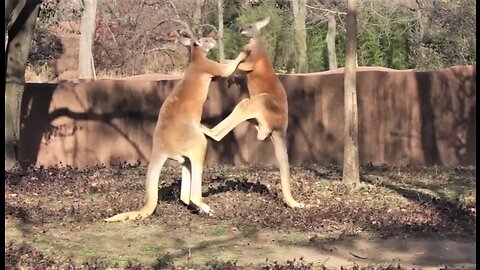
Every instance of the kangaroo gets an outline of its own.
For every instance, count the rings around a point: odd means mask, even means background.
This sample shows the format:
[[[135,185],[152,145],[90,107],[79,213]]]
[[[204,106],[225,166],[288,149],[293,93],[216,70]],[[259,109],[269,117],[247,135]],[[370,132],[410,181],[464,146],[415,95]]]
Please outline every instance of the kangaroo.
[[[158,195],[158,183],[162,168],[167,159],[175,160],[182,164],[182,175],[180,200],[187,205],[191,204],[207,214],[212,215],[213,211],[207,204],[203,203],[201,190],[202,182],[203,164],[205,159],[207,144],[207,139],[202,131],[200,123],[204,104],[206,100],[210,82],[214,76],[228,77],[235,71],[239,63],[245,59],[247,55],[243,50],[234,61],[224,64],[220,64],[207,58],[207,53],[216,46],[215,40],[210,37],[195,38],[190,29],[190,38],[178,37],[178,41],[184,45],[190,47],[191,53],[191,60],[183,77],[165,100],[160,110],[158,119],[153,136],[153,145],[151,157],[146,176],[146,197],[144,205],[139,211],[127,212],[105,219],[106,222],[140,219],[150,216],[154,211],[157,205]]]
[[[240,28],[239,32],[250,39],[248,44],[244,46],[243,51],[249,51],[249,55],[238,67],[238,69],[246,72],[247,84],[250,98],[247,98],[240,101],[228,117],[211,129],[203,125],[201,128],[206,135],[217,141],[219,141],[234,128],[241,123],[247,120],[256,119],[257,138],[262,141],[269,136],[272,140],[280,171],[282,192],[285,202],[289,207],[298,208],[303,208],[305,205],[294,200],[291,193],[290,180],[290,172],[288,156],[286,144],[286,132],[288,124],[288,106],[286,93],[284,88],[277,76],[269,58],[268,54],[261,39],[260,30],[269,23],[270,17]]]

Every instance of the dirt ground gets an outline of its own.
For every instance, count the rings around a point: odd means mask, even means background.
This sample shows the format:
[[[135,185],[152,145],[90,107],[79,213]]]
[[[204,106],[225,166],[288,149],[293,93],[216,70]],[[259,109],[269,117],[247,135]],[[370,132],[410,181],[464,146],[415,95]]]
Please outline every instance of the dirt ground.
[[[104,224],[103,219],[120,212],[138,208],[143,202],[146,166],[130,165],[110,167],[93,167],[80,170],[68,167],[46,168],[33,168],[26,172],[6,173],[5,180],[5,262],[8,269],[112,269],[351,269],[406,269],[431,267],[435,269],[476,269],[476,167],[393,167],[368,165],[361,168],[362,185],[351,191],[341,183],[341,169],[333,166],[306,165],[292,168],[293,193],[297,200],[313,205],[310,209],[289,209],[282,202],[277,167],[248,166],[244,167],[218,166],[206,167],[203,175],[204,199],[215,211],[215,217],[208,217],[180,203],[179,196],[181,169],[175,162],[169,162],[162,172],[159,191],[160,199],[155,213],[146,220]]]

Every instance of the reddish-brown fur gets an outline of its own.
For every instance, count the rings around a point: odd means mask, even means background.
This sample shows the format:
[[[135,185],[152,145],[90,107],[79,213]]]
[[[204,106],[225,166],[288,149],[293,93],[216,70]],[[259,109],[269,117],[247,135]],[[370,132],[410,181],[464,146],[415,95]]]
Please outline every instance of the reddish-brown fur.
[[[154,133],[151,158],[147,173],[146,186],[146,201],[143,207],[138,211],[122,213],[107,219],[108,222],[148,217],[156,208],[158,196],[158,183],[161,170],[166,160],[170,158],[182,163],[182,178],[180,199],[187,205],[191,203],[196,206],[202,211],[211,214],[212,212],[209,206],[202,202],[201,186],[203,167],[207,145],[207,141],[200,127],[200,122],[205,101],[207,97],[210,82],[214,76],[226,77],[233,73],[240,62],[245,59],[246,55],[243,51],[235,60],[228,64],[221,64],[206,58],[207,51],[215,46],[215,41],[211,38],[204,38],[192,40],[184,38],[179,38],[182,43],[191,47],[191,62],[186,71],[184,76],[164,102],[161,108]]]
[[[277,76],[269,58],[264,45],[260,37],[260,29],[268,24],[270,18],[251,24],[240,30],[244,35],[250,37],[250,41],[243,49],[250,52],[249,56],[237,68],[247,72],[247,85],[250,98],[244,99],[235,107],[231,114],[215,127],[211,129],[202,126],[205,134],[214,139],[219,141],[234,128],[244,121],[252,119],[256,119],[257,137],[260,140],[264,140],[267,136],[271,138],[274,146],[275,154],[280,169],[281,183],[283,196],[287,205],[291,207],[304,207],[304,204],[295,201],[292,197],[290,183],[290,172],[286,142],[286,132],[288,125],[288,106],[286,93],[284,88]]]

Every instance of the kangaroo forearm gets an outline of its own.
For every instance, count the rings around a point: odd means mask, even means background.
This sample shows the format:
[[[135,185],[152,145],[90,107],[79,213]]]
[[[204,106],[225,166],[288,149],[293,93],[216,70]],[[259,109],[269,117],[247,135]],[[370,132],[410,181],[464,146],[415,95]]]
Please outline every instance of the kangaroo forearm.
[[[244,61],[247,55],[243,52],[241,52],[237,57],[235,60],[223,60],[227,63],[223,64],[225,68],[222,71],[223,74],[220,76],[225,77],[227,77],[231,75],[237,68],[242,61]]]
[[[253,65],[254,64],[250,63],[243,62],[238,65],[237,69],[244,71],[249,71],[253,70]]]
[[[229,63],[236,61],[232,59],[225,59],[220,62],[223,64],[231,64]]]
[[[229,63],[230,64],[225,64],[223,70],[222,68],[220,76],[224,77],[228,77],[229,76],[236,70],[238,65],[240,61],[235,60]]]

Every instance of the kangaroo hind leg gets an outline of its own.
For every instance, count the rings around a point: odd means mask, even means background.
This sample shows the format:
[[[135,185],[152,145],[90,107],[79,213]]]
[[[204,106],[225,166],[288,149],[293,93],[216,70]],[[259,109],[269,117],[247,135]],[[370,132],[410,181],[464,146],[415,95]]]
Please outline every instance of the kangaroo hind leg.
[[[182,165],[182,176],[181,183],[180,200],[187,205],[191,204],[190,203],[192,175],[192,171],[190,159],[185,159],[184,163]]]
[[[260,115],[262,107],[263,101],[263,95],[258,95],[248,99],[244,99],[240,101],[231,113],[221,122],[211,129],[202,126],[202,131],[208,136],[217,141],[220,141],[225,136],[232,130],[240,124],[245,121],[251,119],[256,118]]]
[[[190,203],[194,205],[199,208],[199,210],[211,216],[213,212],[207,204],[203,203],[202,196],[202,184],[203,168],[206,152],[206,140],[203,134],[204,144],[203,143],[194,148],[188,156],[190,160],[191,164],[191,176],[190,199]]]

